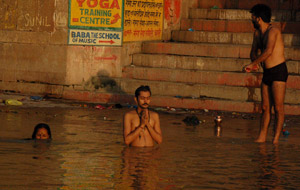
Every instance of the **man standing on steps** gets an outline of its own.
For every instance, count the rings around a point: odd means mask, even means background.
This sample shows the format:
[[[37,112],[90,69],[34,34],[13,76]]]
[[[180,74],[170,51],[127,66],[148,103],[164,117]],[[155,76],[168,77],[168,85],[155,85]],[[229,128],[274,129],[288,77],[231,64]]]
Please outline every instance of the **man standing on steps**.
[[[154,142],[160,144],[162,141],[162,135],[160,125],[159,116],[156,112],[150,111],[148,109],[150,103],[151,93],[149,86],[141,86],[135,90],[135,101],[138,106],[136,110],[130,111],[125,114],[123,123],[124,127],[124,140],[127,145],[141,147],[154,146]]]
[[[286,87],[286,83],[288,76],[287,66],[286,65],[284,55],[284,45],[280,29],[276,28],[270,24],[271,16],[271,9],[267,6],[263,4],[257,4],[251,9],[250,13],[252,13],[252,22],[255,29],[250,57],[252,62],[244,68],[246,72],[257,71],[261,62],[264,72],[261,86],[262,102],[262,116],[259,136],[255,142],[265,142],[271,118],[271,109],[274,104],[275,115],[276,119],[274,131],[275,132],[273,140],[273,144],[277,144],[281,133],[284,121],[284,102]]]

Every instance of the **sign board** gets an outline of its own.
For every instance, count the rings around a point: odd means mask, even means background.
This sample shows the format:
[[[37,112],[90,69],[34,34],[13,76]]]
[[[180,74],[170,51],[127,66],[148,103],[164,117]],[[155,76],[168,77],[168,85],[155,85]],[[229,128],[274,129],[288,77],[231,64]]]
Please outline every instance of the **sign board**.
[[[69,28],[95,29],[122,29],[122,25],[123,19],[122,17],[123,13],[123,0],[69,0]]]
[[[73,29],[69,29],[69,33],[68,44],[73,45],[87,45],[100,46],[98,45],[107,46],[121,46],[122,44],[122,32],[120,31],[111,31],[91,30]]]
[[[163,13],[164,3],[163,5],[164,0],[124,0],[124,28],[123,33],[124,37],[124,41],[138,41],[155,40],[159,40],[162,38],[163,18]]]

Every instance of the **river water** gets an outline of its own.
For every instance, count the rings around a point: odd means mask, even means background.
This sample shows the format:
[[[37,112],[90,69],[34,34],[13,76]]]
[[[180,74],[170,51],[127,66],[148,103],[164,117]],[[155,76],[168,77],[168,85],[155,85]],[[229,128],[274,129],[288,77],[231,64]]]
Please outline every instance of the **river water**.
[[[59,189],[63,190],[74,189],[116,189],[120,190],[141,189],[230,189],[300,189],[300,146],[298,137],[300,133],[300,124],[294,121],[288,128],[291,134],[287,137],[281,137],[279,146],[271,145],[271,129],[267,143],[259,144],[252,142],[258,133],[259,125],[259,118],[252,120],[238,118],[224,117],[222,127],[222,135],[216,137],[213,116],[197,114],[197,118],[207,121],[195,127],[185,125],[182,121],[187,114],[165,113],[160,113],[161,126],[163,135],[163,141],[161,145],[150,148],[140,148],[126,147],[123,142],[122,129],[123,114],[130,109],[108,110],[98,110],[91,108],[76,107],[58,108],[30,108],[0,107],[0,189]],[[23,139],[31,137],[34,126],[41,122],[48,123],[51,128],[53,140],[49,142],[38,142]]]

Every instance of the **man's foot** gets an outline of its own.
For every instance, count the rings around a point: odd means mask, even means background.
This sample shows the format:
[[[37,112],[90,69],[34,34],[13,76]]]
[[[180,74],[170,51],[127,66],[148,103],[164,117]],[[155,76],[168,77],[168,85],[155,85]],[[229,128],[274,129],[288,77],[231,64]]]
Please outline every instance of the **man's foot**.
[[[258,137],[255,141],[255,142],[260,143],[264,143],[266,141],[267,135],[267,131],[263,130],[261,130]]]
[[[260,138],[257,139],[253,142],[259,143],[263,143],[267,140],[266,139]]]
[[[279,143],[279,138],[274,138],[273,141],[274,146],[275,145]]]

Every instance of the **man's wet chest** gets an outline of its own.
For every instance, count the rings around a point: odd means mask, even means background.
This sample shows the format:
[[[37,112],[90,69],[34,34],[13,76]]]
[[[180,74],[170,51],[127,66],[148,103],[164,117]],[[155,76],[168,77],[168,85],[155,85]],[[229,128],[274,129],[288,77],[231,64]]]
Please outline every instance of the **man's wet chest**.
[[[131,121],[131,125],[133,129],[137,127],[141,124],[141,121],[139,117],[137,116],[138,117],[134,117]],[[151,117],[149,120],[150,125],[153,126],[154,125],[154,121]]]

